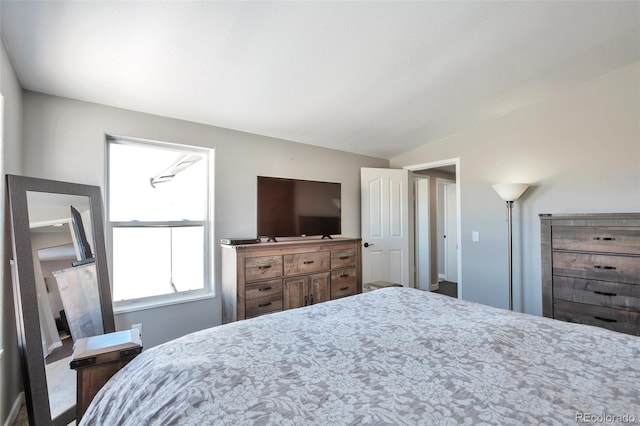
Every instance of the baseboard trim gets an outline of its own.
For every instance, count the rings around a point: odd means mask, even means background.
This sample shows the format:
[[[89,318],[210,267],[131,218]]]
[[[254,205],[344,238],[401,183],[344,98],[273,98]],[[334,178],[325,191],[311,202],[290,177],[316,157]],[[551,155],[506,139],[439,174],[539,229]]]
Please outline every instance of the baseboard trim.
[[[439,290],[439,281],[438,283],[434,283],[430,284],[430,291],[435,291]]]
[[[24,392],[20,392],[17,397],[7,418],[3,426],[12,426],[18,416],[20,410],[25,401],[25,396]]]

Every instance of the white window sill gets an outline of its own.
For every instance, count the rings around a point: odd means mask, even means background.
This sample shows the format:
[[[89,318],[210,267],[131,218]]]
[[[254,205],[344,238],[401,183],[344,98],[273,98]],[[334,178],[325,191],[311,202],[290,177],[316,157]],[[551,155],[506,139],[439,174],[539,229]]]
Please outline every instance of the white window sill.
[[[203,294],[191,296],[185,296],[178,299],[174,299],[158,301],[145,301],[119,306],[114,306],[113,310],[115,315],[144,310],[154,309],[168,306],[180,304],[209,299],[215,299],[216,295],[212,292],[207,294]]]

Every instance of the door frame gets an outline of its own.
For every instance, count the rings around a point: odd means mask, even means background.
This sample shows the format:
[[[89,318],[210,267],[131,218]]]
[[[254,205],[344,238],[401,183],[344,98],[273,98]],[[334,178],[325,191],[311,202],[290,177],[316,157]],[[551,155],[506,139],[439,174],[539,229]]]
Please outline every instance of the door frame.
[[[458,247],[457,254],[458,298],[463,299],[464,297],[464,291],[462,271],[462,249],[461,238],[462,234],[461,227],[461,182],[460,177],[461,173],[460,166],[460,158],[458,157],[451,158],[437,161],[405,166],[403,168],[411,172],[453,165],[455,166],[456,184],[456,221],[457,235],[456,242]]]
[[[430,197],[430,187],[431,177],[414,174],[411,176],[413,187],[413,197],[414,219],[413,234],[414,232],[414,266],[413,270],[414,280],[414,287],[422,289],[420,283],[420,276],[426,275],[428,277],[427,290],[432,290],[431,275],[431,249],[430,245],[431,231],[429,225],[429,213],[431,208]],[[422,246],[417,234],[422,234],[427,243],[425,252],[421,249]],[[420,182],[426,184],[424,195],[419,191]],[[421,254],[423,259],[417,259]],[[424,268],[420,267],[424,264]]]
[[[456,185],[456,192],[457,190],[457,185],[455,181],[443,178],[436,178],[436,185],[438,188],[441,183],[444,187],[443,200],[437,199],[442,202],[443,220],[443,232],[446,237],[444,240],[443,254],[444,270],[444,279],[451,282],[451,272],[449,267],[450,263],[451,244],[456,243],[456,254],[459,247],[459,242],[457,238],[457,228],[456,231],[456,241],[452,241],[450,237],[450,226],[452,226],[450,219],[452,213],[449,208],[450,204],[449,198],[449,194],[447,186],[450,184]],[[455,212],[456,218],[457,221],[457,212]],[[439,208],[437,212],[441,212]],[[455,281],[457,283],[457,277]]]

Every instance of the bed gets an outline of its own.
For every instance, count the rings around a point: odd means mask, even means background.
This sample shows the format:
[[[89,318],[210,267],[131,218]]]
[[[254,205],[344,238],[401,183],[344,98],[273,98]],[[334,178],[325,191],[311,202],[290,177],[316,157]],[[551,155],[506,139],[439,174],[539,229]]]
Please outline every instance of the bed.
[[[441,425],[476,424],[534,424],[559,425],[591,420],[610,422],[640,421],[640,338],[593,327],[507,311],[409,288],[386,288],[342,299],[206,329],[146,350],[111,379],[93,401],[81,421],[81,425],[214,424],[244,425],[263,424],[286,425],[348,424]]]

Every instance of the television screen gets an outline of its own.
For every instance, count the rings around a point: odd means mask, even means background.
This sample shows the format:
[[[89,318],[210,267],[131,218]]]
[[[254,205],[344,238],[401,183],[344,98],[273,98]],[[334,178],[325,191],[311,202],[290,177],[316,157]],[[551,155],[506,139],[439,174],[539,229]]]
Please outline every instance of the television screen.
[[[341,184],[337,183],[290,179],[258,176],[257,192],[258,198],[258,236],[271,238],[280,237],[307,236],[329,236],[341,233]]]

